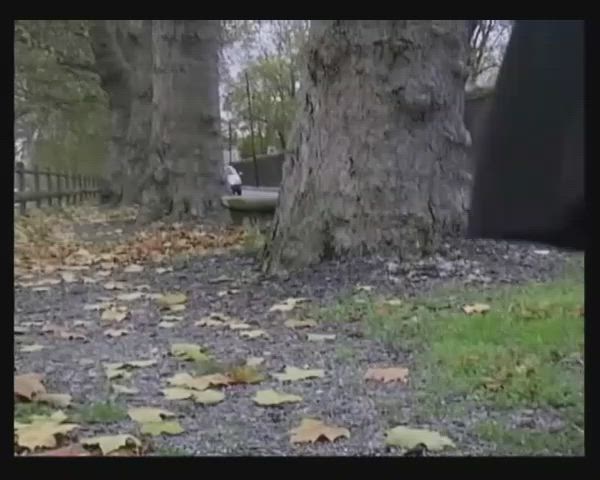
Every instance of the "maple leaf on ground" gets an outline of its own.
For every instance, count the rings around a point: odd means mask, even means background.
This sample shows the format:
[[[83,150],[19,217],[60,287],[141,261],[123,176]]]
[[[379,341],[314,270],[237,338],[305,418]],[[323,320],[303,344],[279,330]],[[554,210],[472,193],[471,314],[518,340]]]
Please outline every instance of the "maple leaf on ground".
[[[275,373],[270,375],[281,381],[294,381],[307,379],[314,378],[319,378],[324,376],[324,370],[320,369],[302,369],[295,367],[287,365],[283,373]]]
[[[128,414],[131,419],[139,423],[157,422],[161,422],[165,418],[174,417],[175,413],[163,409],[151,407],[136,407],[128,409]]]
[[[308,333],[307,336],[307,340],[312,341],[319,342],[335,340],[336,336],[335,334],[324,334]]]
[[[171,345],[171,354],[176,357],[180,358],[183,360],[193,361],[197,361],[208,360],[209,356],[203,352],[201,346],[196,344],[176,343]]]
[[[196,377],[194,377],[187,373],[183,372],[175,375],[168,380],[169,384],[176,387],[185,387],[196,390],[201,391],[205,390],[211,386],[224,386],[232,384],[233,380],[228,376],[218,373]]]
[[[225,394],[219,391],[207,389],[202,391],[192,391],[192,397],[195,403],[199,403],[205,405],[212,405],[220,402],[224,400]]]
[[[131,448],[138,451],[141,446],[141,442],[134,436],[127,434],[116,435],[100,436],[83,439],[79,442],[85,446],[91,446],[99,448],[103,455],[107,455],[123,448]]]
[[[290,328],[304,328],[313,327],[317,326],[317,323],[313,320],[307,319],[309,320],[288,320],[284,322],[284,325]]]
[[[485,313],[490,310],[490,306],[486,304],[482,304],[476,303],[478,304],[469,305],[465,305],[461,308],[467,315],[476,314],[481,314]]]
[[[288,312],[292,310],[299,304],[305,302],[309,300],[308,298],[301,297],[299,298],[286,298],[283,302],[273,305],[269,310],[269,312]]]
[[[172,306],[182,304],[187,301],[187,296],[182,293],[174,293],[170,294],[166,294],[162,295],[157,299],[157,303],[162,307],[168,308]]]
[[[398,426],[385,432],[386,437],[385,444],[392,446],[396,446],[408,449],[414,448],[418,445],[423,444],[428,450],[433,451],[441,450],[447,447],[455,447],[455,444],[447,437],[440,435],[439,433],[423,429],[413,429],[402,426]]]
[[[145,422],[141,424],[140,431],[143,434],[147,434],[153,436],[158,436],[162,434],[176,435],[184,432],[184,430],[181,426],[178,421],[157,421],[153,422]]]
[[[381,381],[385,383],[394,381],[398,381],[406,383],[409,372],[408,368],[398,367],[392,367],[388,368],[376,368],[368,369],[364,377],[365,379],[369,379]]]
[[[19,397],[29,400],[33,400],[38,395],[46,393],[46,390],[41,381],[43,377],[41,374],[31,373],[14,376],[14,394]]]
[[[33,345],[28,345],[20,347],[20,351],[24,353],[30,353],[37,352],[42,350],[46,347],[45,346],[38,344],[31,344]]]
[[[260,329],[255,329],[257,330],[249,330],[240,332],[240,336],[252,339],[262,337],[268,337],[268,335],[265,331]]]
[[[33,451],[37,448],[53,448],[57,446],[57,435],[63,435],[78,427],[78,424],[62,424],[68,417],[61,411],[57,411],[50,415],[30,415],[30,423],[23,423],[15,422],[15,434],[17,438],[17,445],[27,449]]]
[[[262,357],[248,357],[246,360],[246,365],[251,367],[255,367],[260,365],[264,362],[264,358]]]
[[[313,443],[320,440],[327,440],[332,442],[341,437],[350,438],[350,431],[346,428],[327,425],[323,422],[315,419],[302,419],[300,426],[294,428],[290,431],[291,437],[290,439],[291,443]]]
[[[264,390],[256,392],[256,393],[253,399],[256,404],[263,406],[277,406],[286,403],[296,403],[302,401],[302,397],[295,395],[277,392],[274,390]]]

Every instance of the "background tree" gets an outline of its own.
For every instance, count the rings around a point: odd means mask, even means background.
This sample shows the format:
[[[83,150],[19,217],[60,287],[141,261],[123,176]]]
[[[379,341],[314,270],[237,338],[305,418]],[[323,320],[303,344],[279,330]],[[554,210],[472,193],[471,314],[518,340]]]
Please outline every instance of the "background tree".
[[[494,83],[506,49],[512,28],[512,20],[477,20],[470,38],[469,71],[468,87],[483,86],[488,86]]]
[[[106,150],[106,137],[108,132],[107,113],[107,98],[100,85],[100,79],[94,68],[94,59],[89,37],[89,22],[68,20],[17,20],[15,24],[15,75],[14,79],[15,137],[17,156],[30,163],[62,170],[70,170],[82,173],[100,173]]]
[[[466,145],[468,136],[463,122],[464,90],[468,72],[467,65],[469,32],[467,21],[355,20],[351,21],[312,21],[308,46],[308,62],[300,95],[302,106],[295,123],[293,139],[295,152],[285,163],[279,204],[264,258],[264,270],[271,271],[299,267],[338,255],[389,251],[404,256],[427,253],[437,246],[444,234],[455,232],[463,227],[467,200]]]
[[[250,35],[252,39],[238,47],[237,61],[230,63],[229,67],[238,67],[236,73],[227,77],[223,83],[224,97],[224,108],[237,125],[240,134],[238,147],[243,156],[251,156],[248,102],[246,83],[246,74],[249,80],[252,102],[253,118],[255,133],[255,146],[258,153],[266,153],[268,146],[275,146],[284,151],[287,147],[287,138],[297,107],[296,93],[299,87],[300,70],[304,61],[303,48],[306,42],[309,22],[294,20],[258,21]]]
[[[222,187],[222,160],[218,87],[219,83],[218,66],[222,24],[218,21],[130,21],[96,21],[93,31],[94,47],[97,67],[102,77],[102,83],[110,98],[112,131],[110,163],[112,178],[119,176],[123,202],[140,201],[143,207],[140,220],[152,220],[168,214],[178,217],[192,213],[205,217],[221,217],[222,209],[219,200]]]

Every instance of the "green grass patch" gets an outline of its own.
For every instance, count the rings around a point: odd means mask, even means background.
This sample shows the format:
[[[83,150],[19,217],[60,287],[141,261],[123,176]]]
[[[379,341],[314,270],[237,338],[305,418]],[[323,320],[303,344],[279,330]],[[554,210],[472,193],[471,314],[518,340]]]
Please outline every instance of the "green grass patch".
[[[477,424],[476,431],[480,438],[495,444],[495,455],[523,455],[528,456],[551,455],[582,455],[584,451],[584,433],[582,429],[574,425],[570,425],[559,431],[551,432],[517,428],[508,428],[505,423],[494,421],[487,421]]]
[[[100,423],[112,423],[121,421],[127,418],[127,413],[123,407],[111,402],[100,402],[87,405],[83,405],[77,408],[75,412],[72,416],[73,420],[79,423],[91,424]]]
[[[14,420],[18,422],[25,423],[30,423],[30,417],[34,415],[49,415],[55,410],[47,405],[42,404],[34,402],[17,402],[14,406]]]
[[[508,452],[522,447],[519,453],[552,451],[561,453],[582,452],[584,379],[583,375],[584,319],[582,313],[584,290],[581,268],[576,265],[561,280],[545,283],[531,283],[519,286],[498,287],[481,290],[440,290],[425,298],[408,299],[398,306],[387,305],[381,297],[355,295],[315,314],[322,321],[347,322],[358,321],[368,337],[385,343],[389,348],[413,352],[415,360],[411,366],[411,387],[414,391],[414,404],[409,421],[418,422],[441,416],[461,417],[469,414],[470,406],[482,406],[500,412],[510,412],[522,408],[552,411],[559,415],[566,427],[559,432],[517,430],[497,424],[480,426],[482,438],[497,442]],[[491,308],[486,313],[466,315],[461,307],[475,303],[487,304]],[[396,418],[393,406],[387,405],[383,409]]]

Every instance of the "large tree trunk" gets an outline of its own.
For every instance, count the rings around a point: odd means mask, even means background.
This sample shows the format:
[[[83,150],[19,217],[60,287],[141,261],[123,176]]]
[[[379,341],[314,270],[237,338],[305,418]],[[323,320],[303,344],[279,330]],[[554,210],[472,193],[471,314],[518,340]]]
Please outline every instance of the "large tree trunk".
[[[299,97],[303,104],[291,138],[296,154],[287,159],[278,207],[270,240],[265,251],[264,268],[269,271],[299,267],[342,254],[360,255],[377,252],[398,254],[401,258],[426,253],[435,249],[444,234],[457,232],[464,224],[468,190],[468,175],[466,171],[466,146],[469,137],[463,123],[464,89],[467,73],[468,25],[466,21],[352,20],[346,21],[313,21],[309,40],[308,68]]]
[[[220,203],[220,196],[224,193],[218,88],[218,60],[220,29],[220,22],[215,20],[152,20],[153,58],[153,112],[149,166],[142,183],[143,220],[152,220],[170,213],[175,219],[188,214],[195,214],[206,220],[223,220],[225,212]]]
[[[124,173],[123,204],[139,203],[141,199],[141,188],[140,179],[147,166],[147,161],[149,153],[152,116],[152,20],[130,20],[121,23],[121,28],[117,30],[118,40],[125,56],[131,68],[131,83],[129,121],[126,131],[126,139],[124,151]]]
[[[103,89],[107,92],[109,100],[111,131],[109,146],[109,155],[105,166],[105,170],[113,199],[117,201],[121,199],[124,183],[124,161],[123,152],[125,148],[127,126],[129,122],[131,91],[131,73],[130,68],[122,53],[116,38],[116,23],[105,20],[92,21],[90,32],[97,70],[100,76]]]
[[[92,43],[96,60],[96,66],[101,78],[103,87],[108,94],[111,117],[111,139],[106,170],[114,196],[126,204],[132,203],[139,200],[139,179],[148,155],[152,106],[152,77],[151,73],[152,61],[151,20],[136,20],[118,21],[98,20],[93,23],[91,31]]]

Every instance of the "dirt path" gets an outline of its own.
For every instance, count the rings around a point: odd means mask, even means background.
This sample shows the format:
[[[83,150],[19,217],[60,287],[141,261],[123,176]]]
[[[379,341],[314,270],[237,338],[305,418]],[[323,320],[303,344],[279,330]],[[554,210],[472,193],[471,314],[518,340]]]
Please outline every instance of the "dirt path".
[[[88,405],[116,398],[105,373],[104,363],[154,359],[157,365],[134,370],[131,379],[117,382],[138,389],[138,394],[120,395],[113,401],[124,409],[136,406],[160,407],[174,412],[185,431],[178,435],[157,437],[152,440],[155,453],[173,451],[195,455],[389,455],[398,453],[384,445],[384,431],[391,427],[381,412],[381,406],[392,399],[407,419],[451,437],[458,447],[449,454],[472,455],[489,453],[462,419],[426,419],[413,417],[414,393],[410,384],[366,382],[363,377],[368,367],[408,365],[412,352],[393,351],[367,337],[360,322],[322,323],[308,329],[293,329],[283,324],[287,319],[308,319],[318,306],[329,305],[351,294],[359,284],[372,287],[371,294],[392,298],[422,295],[442,285],[477,285],[491,288],[498,284],[551,278],[559,274],[567,256],[558,252],[536,253],[536,247],[523,247],[503,243],[458,241],[447,245],[445,254],[425,261],[401,265],[384,258],[328,263],[287,278],[261,277],[254,257],[238,253],[196,258],[177,266],[174,270],[157,274],[156,265],[145,265],[143,272],[127,273],[121,269],[105,277],[98,276],[99,267],[75,273],[75,282],[55,284],[45,292],[17,285],[15,295],[15,326],[28,326],[31,332],[16,336],[15,355],[16,373],[35,372],[44,374],[48,391],[72,394],[74,404]],[[224,402],[204,407],[189,400],[167,401],[161,391],[176,372],[194,372],[191,365],[168,354],[173,343],[194,343],[202,346],[220,364],[242,364],[250,357],[262,357],[266,379],[259,384],[226,386]],[[100,319],[101,312],[86,310],[87,305],[114,299],[116,295],[133,292],[156,293],[184,293],[187,297],[185,312],[161,312],[155,299],[145,297],[116,303],[128,307],[129,317],[115,325]],[[299,425],[302,418],[315,418],[350,430],[350,439],[299,446],[290,444],[289,430]],[[195,322],[215,311],[251,325],[251,330],[263,330],[269,337],[245,338],[239,330],[210,326],[194,326]],[[106,424],[82,424],[77,433],[78,437],[106,434],[129,433],[139,435],[136,424],[128,419]],[[260,407],[251,400],[258,390],[274,389],[303,397],[301,402],[280,407]],[[280,372],[287,366],[324,370],[324,377],[282,384],[270,374]],[[270,307],[290,297],[305,297],[310,300],[288,313],[269,312]],[[62,339],[41,331],[48,324],[85,335],[89,341]],[[308,332],[337,335],[334,341],[307,341]],[[130,333],[113,339],[105,335],[107,328],[127,329]],[[22,345],[41,344],[45,349],[27,353],[19,351]],[[123,282],[123,290],[106,290],[106,282]],[[182,320],[167,319],[169,328],[163,328],[164,314],[182,316]],[[82,276],[95,279],[97,283],[83,283]],[[93,228],[86,231],[86,237],[93,236]]]

